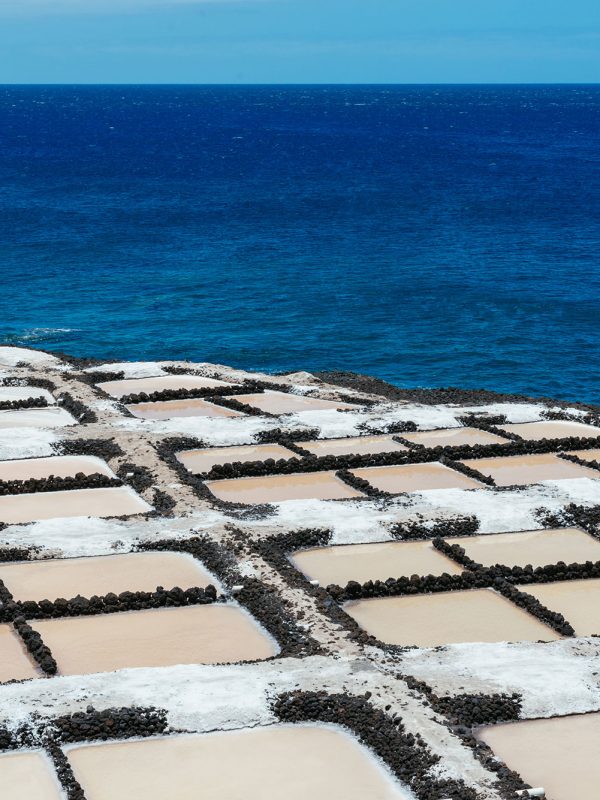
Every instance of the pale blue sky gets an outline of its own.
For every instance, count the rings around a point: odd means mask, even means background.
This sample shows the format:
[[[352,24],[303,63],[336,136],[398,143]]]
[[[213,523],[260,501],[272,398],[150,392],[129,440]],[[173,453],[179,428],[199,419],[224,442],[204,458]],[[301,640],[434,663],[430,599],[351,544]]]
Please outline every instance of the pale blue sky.
[[[355,83],[600,82],[600,0],[0,0],[0,83]]]

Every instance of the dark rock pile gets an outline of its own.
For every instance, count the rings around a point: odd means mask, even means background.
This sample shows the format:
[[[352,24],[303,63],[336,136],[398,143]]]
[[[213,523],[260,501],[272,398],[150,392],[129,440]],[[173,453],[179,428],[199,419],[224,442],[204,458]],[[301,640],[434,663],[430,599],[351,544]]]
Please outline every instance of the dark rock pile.
[[[57,671],[57,664],[49,648],[44,643],[40,634],[27,624],[26,619],[22,616],[15,616],[12,621],[14,628],[24,643],[28,651],[46,675],[55,675]]]
[[[347,470],[339,470],[335,473],[337,477],[349,486],[361,492],[367,496],[373,498],[388,498],[392,496],[389,492],[376,488],[367,480],[358,476]]]
[[[49,406],[48,400],[44,397],[32,397],[28,398],[24,398],[12,400],[0,400],[0,411],[9,410],[15,410],[33,408],[44,408]]]
[[[390,532],[397,539],[403,541],[411,541],[435,539],[444,536],[450,537],[461,536],[471,536],[476,535],[479,529],[479,522],[478,517],[474,516],[459,516],[437,520],[433,520],[425,522],[418,519],[416,521],[397,523],[391,527]]]
[[[57,397],[57,402],[75,418],[81,424],[85,424],[94,423],[98,421],[97,413],[90,409],[82,402],[73,397],[70,393],[64,392]]]
[[[107,462],[113,459],[124,455],[123,451],[113,438],[98,439],[80,439],[64,440],[54,445],[54,449],[57,455],[84,455],[97,457]]]
[[[0,481],[0,496],[28,494],[42,492],[52,492],[81,489],[103,488],[121,486],[123,482],[118,478],[114,478],[101,473],[87,474],[80,472],[73,476],[59,477],[51,475],[46,478],[31,478],[23,480]]]

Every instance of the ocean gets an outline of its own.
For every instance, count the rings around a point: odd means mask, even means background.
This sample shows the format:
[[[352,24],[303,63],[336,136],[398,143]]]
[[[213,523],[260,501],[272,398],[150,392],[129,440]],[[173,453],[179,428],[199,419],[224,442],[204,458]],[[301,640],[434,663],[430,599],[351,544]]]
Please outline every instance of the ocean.
[[[6,86],[0,87],[0,341],[106,359],[194,359],[268,371],[340,369],[367,372],[402,386],[460,386],[600,402],[600,86]]]

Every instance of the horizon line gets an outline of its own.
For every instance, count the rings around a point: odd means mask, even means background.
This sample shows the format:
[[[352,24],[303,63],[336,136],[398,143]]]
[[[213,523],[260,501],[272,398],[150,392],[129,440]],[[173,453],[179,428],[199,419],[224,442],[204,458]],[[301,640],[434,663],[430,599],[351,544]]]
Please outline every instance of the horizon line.
[[[144,86],[153,87],[163,86],[218,87],[321,87],[326,86],[345,87],[362,86],[366,87],[389,86],[400,86],[404,87],[421,86],[568,86],[600,86],[600,81],[513,81],[509,82],[501,81],[466,82],[430,81],[404,82],[390,81],[368,82],[258,82],[139,82],[132,81],[116,82],[31,82],[0,82],[0,87],[37,86],[75,87],[94,86],[123,86],[140,87]]]

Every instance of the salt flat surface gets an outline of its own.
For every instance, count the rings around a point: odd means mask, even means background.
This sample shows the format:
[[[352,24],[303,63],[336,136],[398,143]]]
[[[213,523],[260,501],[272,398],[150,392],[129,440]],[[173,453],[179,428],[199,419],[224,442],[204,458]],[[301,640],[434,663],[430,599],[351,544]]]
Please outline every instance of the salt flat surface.
[[[162,800],[167,797],[175,797],[179,800],[194,800],[202,796],[234,800],[242,797],[251,800],[304,800],[309,797],[319,800],[328,800],[333,796],[356,800],[406,800],[409,796],[365,747],[341,728],[312,725],[277,725],[258,729],[146,739],[121,743],[96,744],[67,748],[68,759],[89,800]]]
[[[598,743],[600,739],[600,712],[595,714],[575,715],[551,719],[539,719],[484,727],[478,731],[478,737],[489,745],[497,757],[505,761],[510,768],[516,771],[533,787],[543,786],[549,800],[588,800],[596,794],[600,779],[600,761],[598,757]]]
[[[600,436],[600,428],[575,421],[558,420],[554,421],[541,421],[530,423],[502,425],[499,426],[502,430],[516,434],[526,440],[535,441],[546,439],[554,439],[572,437],[596,437]]]
[[[529,584],[522,587],[524,591],[534,596],[543,604],[552,610],[562,614],[573,627],[577,636],[600,635],[600,579],[589,579],[587,580],[561,581],[545,584]]]
[[[28,428],[47,429],[60,428],[77,424],[77,420],[65,409],[58,407],[47,407],[45,408],[40,408],[5,410],[0,410],[0,429],[11,429]]]
[[[463,464],[493,478],[497,486],[524,485],[538,483],[542,481],[567,479],[587,476],[593,479],[597,476],[592,469],[561,458],[553,453],[462,460]]]
[[[466,590],[431,594],[376,598],[346,602],[343,609],[368,633],[389,644],[426,648],[455,643],[470,642],[527,641],[551,641],[561,638],[553,630],[502,596],[489,589]]]
[[[5,366],[14,367],[21,362],[36,366],[44,366],[53,367],[61,365],[63,362],[58,358],[48,353],[33,349],[17,347],[0,346],[0,365]]]
[[[168,590],[177,587],[184,589],[218,584],[215,578],[203,568],[198,561],[188,554],[171,552],[142,552],[86,558],[37,560],[15,563],[0,563],[0,578],[16,600],[22,601],[54,600],[61,597],[68,599],[81,595],[88,598],[94,595],[102,596],[111,592],[117,594],[123,592],[154,591],[160,586]]]
[[[77,517],[104,517],[143,513],[151,510],[150,506],[128,486],[46,492],[17,495],[5,495],[0,497],[0,521],[10,524],[14,524],[52,518]]]
[[[56,477],[73,477],[79,473],[87,475],[98,473],[115,478],[114,473],[103,460],[94,456],[54,456],[31,459],[25,459],[9,460],[0,462],[0,481],[36,479],[43,479],[52,475]]]
[[[129,404],[125,407],[135,416],[142,419],[159,420],[183,417],[203,417],[226,418],[239,417],[240,413],[199,398],[194,399],[161,401]]]
[[[264,444],[262,445],[236,446],[223,448],[212,448],[181,451],[176,454],[177,459],[190,471],[196,473],[205,473],[210,471],[213,466],[236,462],[276,460],[283,459],[297,458],[297,454],[281,445],[275,444]]]
[[[225,663],[269,658],[278,652],[278,647],[249,614],[236,605],[212,604],[122,612],[97,616],[53,619],[32,621],[31,626],[39,632],[55,658],[61,675],[70,675],[112,671],[125,668],[171,666],[179,664],[198,664]]]
[[[386,580],[391,577],[396,578],[403,576],[437,574],[461,574],[462,568],[433,547],[431,541],[417,542],[386,542],[315,548],[297,551],[290,557],[290,561],[309,578],[318,580],[323,587],[334,583],[344,587],[351,579],[361,583],[371,580]]]
[[[50,404],[55,404],[55,398],[48,390],[33,386],[4,386],[0,385],[0,402],[20,400],[35,398],[44,398]]]
[[[600,542],[584,531],[576,528],[560,528],[478,536],[447,538],[448,544],[456,544],[463,548],[468,556],[485,567],[489,567],[499,564],[524,567],[529,564],[535,567],[545,566],[563,561],[568,564],[600,561]]]
[[[48,429],[44,430],[26,427],[16,427],[8,429],[0,429],[0,460],[20,458],[38,457],[52,455],[54,452],[53,445],[59,442],[57,434],[53,431]]]
[[[279,415],[298,413],[308,411],[348,409],[354,409],[353,405],[344,402],[282,392],[267,390],[263,393],[252,393],[233,396],[237,401],[251,406],[264,412]]]
[[[93,375],[96,372],[113,372],[118,373],[123,372],[125,379],[153,377],[169,374],[163,368],[162,364],[158,362],[113,362],[106,364],[102,364],[98,366],[90,367],[83,370],[85,373]]]
[[[466,427],[459,428],[440,429],[425,431],[403,433],[402,437],[408,441],[430,448],[441,446],[460,446],[467,445],[471,446],[479,444],[500,444],[507,443],[508,440],[500,436],[476,428]]]
[[[391,434],[387,435],[352,437],[337,439],[326,439],[310,441],[302,441],[299,446],[317,456],[333,455],[370,454],[405,451],[409,448],[394,439]]]
[[[205,484],[212,493],[222,501],[257,504],[266,503],[280,503],[285,501],[309,498],[318,498],[324,500],[331,500],[360,497],[362,493],[348,485],[338,478],[333,470],[313,473],[297,473],[286,475],[272,475],[256,478],[244,478],[206,481]]]
[[[472,488],[479,488],[483,485],[478,481],[471,478],[438,462],[422,464],[411,464],[395,466],[370,467],[351,470],[352,474],[368,481],[375,488],[392,493],[413,492],[428,490],[433,490],[459,488],[467,489]]]
[[[2,623],[0,626],[0,682],[38,677],[39,673],[27,653],[23,644],[11,625]]]
[[[166,390],[193,389],[228,386],[227,383],[219,380],[192,375],[163,375],[155,377],[124,379],[97,383],[97,387],[109,394],[118,398],[131,394],[159,392]]]
[[[42,751],[27,751],[25,752],[9,752],[0,754],[0,784],[3,800],[64,800],[65,796],[59,783],[52,765],[47,755]]]

